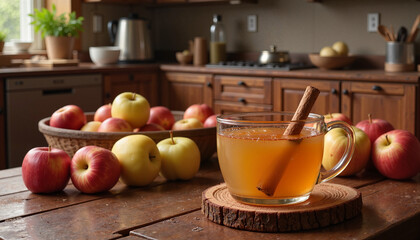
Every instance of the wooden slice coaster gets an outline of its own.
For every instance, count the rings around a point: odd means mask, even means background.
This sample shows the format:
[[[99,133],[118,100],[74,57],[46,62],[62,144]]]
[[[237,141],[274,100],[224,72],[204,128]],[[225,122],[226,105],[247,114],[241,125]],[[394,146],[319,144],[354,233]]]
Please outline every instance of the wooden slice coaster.
[[[339,223],[356,216],[360,214],[362,209],[362,199],[360,191],[353,188],[341,185],[328,183],[324,183],[316,185],[308,200],[299,204],[271,207],[247,205],[234,200],[228,191],[225,183],[208,188],[202,194],[202,212],[209,220],[222,225],[234,228],[252,231],[267,232],[287,232],[313,229],[327,226]]]

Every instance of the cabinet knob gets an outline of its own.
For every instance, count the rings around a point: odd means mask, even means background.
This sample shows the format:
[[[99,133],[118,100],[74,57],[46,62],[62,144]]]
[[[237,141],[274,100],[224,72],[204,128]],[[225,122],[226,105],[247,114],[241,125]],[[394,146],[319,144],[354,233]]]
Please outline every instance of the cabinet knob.
[[[105,96],[106,99],[109,99],[111,97],[110,93],[106,93]]]
[[[348,95],[349,93],[350,92],[346,89],[344,89],[343,92],[343,94]]]
[[[211,82],[207,82],[206,85],[208,87],[212,87],[212,83]]]
[[[240,98],[239,97],[238,102],[244,103],[245,104],[246,103],[246,99],[244,98]]]
[[[372,90],[376,91],[380,91],[383,90],[381,86],[375,85],[373,85],[372,88]]]
[[[333,88],[331,90],[332,95],[333,94],[337,94],[338,93],[337,89]]]
[[[246,83],[243,81],[238,81],[237,85],[240,86],[246,86]]]

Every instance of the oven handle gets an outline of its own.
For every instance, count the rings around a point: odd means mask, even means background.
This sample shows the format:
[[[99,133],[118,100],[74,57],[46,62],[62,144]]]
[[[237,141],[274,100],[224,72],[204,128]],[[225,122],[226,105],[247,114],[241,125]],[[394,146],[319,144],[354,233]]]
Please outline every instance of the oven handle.
[[[50,95],[65,94],[69,94],[73,93],[73,89],[71,88],[65,88],[63,89],[52,89],[44,90],[42,91],[42,95]]]

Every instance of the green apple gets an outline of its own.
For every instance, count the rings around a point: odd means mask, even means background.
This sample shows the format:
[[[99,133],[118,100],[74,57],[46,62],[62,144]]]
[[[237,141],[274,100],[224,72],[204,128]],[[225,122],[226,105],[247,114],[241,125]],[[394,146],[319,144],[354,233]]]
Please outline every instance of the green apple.
[[[130,92],[125,92],[118,95],[114,100],[111,107],[111,113],[112,117],[116,118],[120,118],[125,120],[134,128],[140,128],[146,124],[149,118],[150,112],[150,107],[149,103],[146,98],[145,98],[139,94],[134,93]]]
[[[171,137],[163,140],[158,143],[157,146],[161,155],[162,163],[160,175],[164,177],[168,180],[188,180],[194,177],[199,169],[200,165],[200,152],[198,147],[194,141],[189,138],[183,137],[172,137],[171,133]]]
[[[112,152],[116,155],[120,162],[121,166],[121,175],[120,179],[126,184],[130,186],[145,186],[153,182],[159,173],[161,166],[161,156],[155,142],[148,136],[137,134],[139,135],[130,135],[122,138],[117,141],[112,148]]]
[[[332,48],[336,51],[339,56],[347,56],[349,51],[348,47],[346,43],[342,41],[339,41],[335,42],[332,46]]]
[[[350,176],[355,174],[359,172],[364,169],[367,165],[370,158],[371,146],[370,140],[367,134],[360,129],[354,126],[351,126],[355,133],[355,150],[352,158],[350,162],[347,166],[338,176]],[[328,132],[325,136],[324,141],[324,151],[322,163],[323,167],[328,170],[334,167],[341,158],[343,154],[346,147],[347,141],[347,137],[344,130],[340,128],[334,128]]]
[[[320,51],[319,55],[323,57],[327,57],[336,56],[338,55],[336,51],[331,47],[329,46],[325,46],[327,47],[323,47]]]

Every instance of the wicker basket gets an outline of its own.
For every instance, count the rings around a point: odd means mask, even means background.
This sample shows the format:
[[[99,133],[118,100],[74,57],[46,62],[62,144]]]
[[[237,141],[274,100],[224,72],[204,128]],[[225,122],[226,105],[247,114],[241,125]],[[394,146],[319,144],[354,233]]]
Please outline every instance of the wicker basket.
[[[46,139],[47,143],[53,147],[61,149],[67,152],[72,157],[78,149],[88,145],[93,145],[111,149],[116,141],[123,137],[128,135],[139,134],[147,135],[157,143],[160,141],[169,137],[169,131],[155,131],[131,133],[132,132],[89,132],[51,127],[49,124],[50,117],[40,120],[38,124],[39,130],[44,136]],[[195,141],[200,150],[202,160],[205,160],[211,157],[216,151],[216,130],[215,126],[210,128],[205,128],[186,130],[181,130],[173,131],[173,136],[176,137],[178,136],[187,137]],[[176,120],[181,119],[183,115],[183,111],[172,111]],[[91,122],[94,113],[86,113],[87,120]]]

